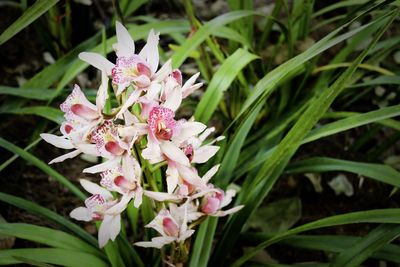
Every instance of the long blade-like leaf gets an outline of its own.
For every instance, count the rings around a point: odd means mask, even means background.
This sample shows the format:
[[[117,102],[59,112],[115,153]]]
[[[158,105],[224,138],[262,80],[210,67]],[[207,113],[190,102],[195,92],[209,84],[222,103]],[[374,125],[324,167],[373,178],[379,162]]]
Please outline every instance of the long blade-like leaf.
[[[64,113],[59,109],[53,108],[54,107],[40,106],[37,106],[33,107],[28,107],[3,110],[0,111],[0,114],[25,114],[41,116],[58,124],[60,124],[65,121],[64,117]]]
[[[65,218],[52,211],[41,206],[35,203],[25,200],[21,198],[0,192],[0,200],[7,203],[25,210],[43,217],[53,222],[67,230],[75,234],[93,246],[98,248],[98,243],[96,239],[81,228],[77,225],[71,222]]]
[[[0,35],[0,45],[4,43],[15,35],[30,24],[44,13],[58,2],[60,0],[37,0],[30,8],[25,11],[21,17],[20,17]]]
[[[178,68],[187,58],[194,49],[199,45],[218,27],[239,19],[248,16],[258,14],[257,12],[251,11],[241,10],[243,11],[234,11],[220,16],[206,23],[190,38],[182,45],[178,51],[176,51],[172,57],[172,62],[173,68]]]
[[[53,169],[33,155],[17,146],[0,137],[0,147],[2,147],[10,151],[19,155],[23,158],[29,162],[30,162],[55,179],[61,183],[73,192],[75,195],[84,200],[88,197],[84,194],[74,185],[67,179],[59,173]]]
[[[286,174],[318,172],[335,171],[346,171],[365,176],[379,181],[385,183],[392,185],[396,187],[400,187],[400,173],[388,165],[368,163],[356,162],[345,160],[321,157],[314,158],[308,159],[290,164],[285,172]]]
[[[365,237],[358,241],[350,247],[342,252],[333,259],[330,266],[335,267],[344,267],[359,266],[360,264],[374,253],[389,243],[400,235],[400,225],[386,224],[382,224],[369,233]]]
[[[282,240],[278,243],[288,246],[296,247],[313,250],[320,250],[328,252],[340,253],[352,247],[357,241],[361,240],[361,237],[357,237],[340,235],[296,235],[289,237]],[[394,262],[400,265],[400,246],[391,244],[388,244],[378,251],[374,253],[371,257],[377,259]],[[241,235],[241,240],[253,243],[256,242],[262,242],[273,237],[273,235],[264,233],[245,233]]]
[[[306,110],[273,152],[269,159],[260,170],[246,191],[240,193],[246,195],[244,208],[232,216],[232,218],[228,223],[222,237],[217,245],[213,255],[214,264],[221,264],[232,247],[237,238],[244,223],[243,217],[247,218],[261,203],[263,198],[267,195],[278,178],[281,171],[288,162],[290,158],[301,144],[301,141],[325,112],[334,100],[345,87],[358,66],[366,56],[368,52],[376,43],[398,14],[398,9],[397,12],[393,11],[387,13],[376,21],[384,21],[385,23],[365,50],[354,60],[352,65],[340,76],[331,87],[324,90],[312,101]]]
[[[56,248],[62,248],[64,249],[81,251],[95,255],[100,258],[105,259],[105,256],[103,252],[87,243],[76,237],[61,231],[39,226],[29,224],[19,223],[0,223],[0,234],[6,234],[4,235],[14,236],[18,238],[29,240]]]
[[[0,86],[0,94],[11,95],[30,99],[43,100],[47,100],[53,98],[52,94],[54,93],[54,90],[49,89],[25,88],[18,88],[6,86]]]
[[[251,61],[259,57],[246,51],[247,50],[239,49],[228,58],[224,62],[217,72],[215,73],[208,86],[206,91],[201,100],[197,106],[196,110],[195,115],[196,120],[206,124],[211,117],[218,105],[223,96],[223,92],[228,89],[228,88],[232,82],[241,70],[243,68]]]
[[[268,246],[295,234],[301,233],[302,232],[320,228],[346,224],[359,223],[393,223],[400,224],[400,209],[383,209],[381,210],[371,210],[351,213],[333,216],[321,219],[292,229],[281,234],[279,234],[268,240],[260,244],[255,248],[248,252],[234,263],[232,266],[239,266],[252,257],[258,252]]]
[[[24,262],[18,259],[18,257],[35,260],[34,261],[60,265],[63,266],[74,266],[79,267],[83,266],[104,267],[110,266],[106,262],[93,255],[88,253],[71,250],[56,248],[34,248],[30,249],[22,249],[0,250],[0,265],[8,265],[22,263]]]

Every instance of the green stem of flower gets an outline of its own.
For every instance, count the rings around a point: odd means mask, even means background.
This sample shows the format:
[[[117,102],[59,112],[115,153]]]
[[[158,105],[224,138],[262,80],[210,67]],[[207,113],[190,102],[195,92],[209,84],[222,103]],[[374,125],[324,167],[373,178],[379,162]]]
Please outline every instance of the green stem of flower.
[[[202,216],[201,218],[196,221],[192,223],[188,226],[188,229],[192,229],[193,228],[204,221],[207,217],[208,216]]]
[[[144,119],[139,115],[141,114],[139,114],[133,109],[131,109],[131,113],[142,123],[145,123],[146,122],[145,119]]]
[[[164,162],[161,162],[157,164],[152,168],[150,170],[151,174],[152,173],[163,166],[168,165],[168,162],[166,161],[162,161]]]

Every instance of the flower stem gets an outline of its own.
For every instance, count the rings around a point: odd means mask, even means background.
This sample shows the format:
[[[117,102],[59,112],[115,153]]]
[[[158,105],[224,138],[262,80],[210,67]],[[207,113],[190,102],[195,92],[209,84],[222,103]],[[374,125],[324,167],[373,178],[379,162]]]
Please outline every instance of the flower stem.
[[[150,168],[150,172],[152,173],[163,166],[168,165],[168,161],[165,161],[161,162],[157,164],[152,168]]]

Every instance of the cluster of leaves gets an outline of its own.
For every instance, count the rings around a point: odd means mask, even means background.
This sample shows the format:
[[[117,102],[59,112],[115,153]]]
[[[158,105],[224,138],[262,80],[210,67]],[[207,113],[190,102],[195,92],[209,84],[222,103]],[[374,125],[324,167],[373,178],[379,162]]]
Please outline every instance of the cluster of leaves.
[[[340,1],[317,11],[313,0],[295,0],[291,6],[284,0],[277,0],[270,16],[254,11],[253,1],[227,1],[231,11],[206,22],[198,21],[191,4],[188,0],[183,3],[189,19],[161,21],[148,17],[138,17],[144,24],[126,23],[128,31],[135,40],[145,38],[150,29],[170,36],[178,45],[172,59],[173,68],[179,68],[189,56],[194,58],[208,86],[195,110],[195,119],[206,124],[215,116],[223,126],[226,139],[215,159],[204,166],[204,170],[220,162],[221,167],[213,179],[214,184],[223,189],[234,183],[240,187],[235,205],[244,204],[245,208],[230,216],[217,232],[218,218],[209,218],[204,221],[193,240],[189,266],[222,266],[228,258],[234,266],[242,265],[260,251],[277,242],[286,245],[333,252],[334,256],[329,263],[334,266],[357,266],[370,257],[400,264],[400,246],[389,244],[400,235],[400,209],[367,210],[328,217],[275,234],[263,232],[250,234],[244,226],[269,194],[277,180],[285,174],[316,173],[330,171],[348,171],[396,187],[400,187],[400,173],[385,164],[365,163],[322,157],[293,162],[293,157],[302,145],[364,125],[374,123],[400,131],[400,123],[392,118],[400,115],[400,104],[362,113],[346,112],[346,108],[365,94],[353,88],[364,88],[367,93],[378,84],[396,85],[400,83],[399,75],[376,65],[381,64],[399,47],[399,37],[381,38],[399,15],[400,6],[398,1],[376,1],[352,0]],[[102,250],[98,249],[96,240],[77,225],[47,209],[17,197],[0,193],[0,200],[39,215],[59,225],[66,232],[26,224],[4,223],[0,225],[0,233],[35,241],[47,245],[52,248],[18,249],[0,251],[0,265],[24,262],[35,265],[46,263],[71,266],[136,265],[142,266],[160,264],[160,254],[156,251],[139,255],[129,243],[125,233],[121,233],[115,242],[109,244]],[[62,122],[62,114],[50,105],[55,98],[65,99],[64,88],[89,65],[76,59],[79,52],[88,51],[105,54],[111,52],[111,45],[116,42],[115,36],[107,39],[103,33],[102,41],[99,34],[85,41],[34,76],[20,88],[0,86],[0,93],[14,96],[14,100],[0,107],[2,114],[34,114],[58,123]],[[59,173],[26,150],[38,144],[38,140],[23,149],[0,137],[0,146],[14,153],[14,157],[1,165],[1,171],[19,156],[35,165],[60,182],[82,199],[87,198],[81,191]],[[354,223],[376,223],[380,225],[363,237],[337,236],[305,236],[299,234],[313,229]],[[39,0],[0,36],[0,45],[55,5],[58,1]],[[146,198],[139,211],[129,204],[127,215],[134,230],[140,213],[144,224],[153,219],[150,200]],[[304,40],[326,24],[335,25],[335,29],[302,52],[296,51],[295,44]],[[127,19],[144,1],[113,1],[121,7],[119,15]],[[256,246],[242,256],[230,255],[239,239],[247,240]],[[337,107],[338,112],[327,112],[336,99],[350,99],[350,104]],[[324,65],[330,48],[344,42],[348,43]],[[267,63],[260,60],[261,51],[268,45],[273,45]],[[278,65],[274,64],[281,49],[287,50],[286,60]],[[265,21],[260,34],[254,34],[256,18]],[[26,106],[28,99],[47,101],[43,106]],[[336,119],[319,127],[313,128],[323,118]],[[337,15],[329,19],[320,19],[330,12]],[[214,74],[212,61],[221,64]],[[363,42],[368,43],[360,52],[356,47]],[[360,26],[353,29],[349,25],[360,21]],[[188,39],[184,38],[192,29],[196,29]],[[227,40],[228,45],[222,46],[222,40]],[[145,237],[150,238],[152,233],[148,232]],[[391,143],[399,139],[397,134]]]

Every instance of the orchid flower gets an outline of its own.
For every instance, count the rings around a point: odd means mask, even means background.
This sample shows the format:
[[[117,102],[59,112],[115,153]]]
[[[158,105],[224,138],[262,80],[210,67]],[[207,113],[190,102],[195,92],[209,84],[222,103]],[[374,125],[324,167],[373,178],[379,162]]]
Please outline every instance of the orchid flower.
[[[91,139],[96,145],[97,153],[101,156],[110,160],[108,160],[102,163],[83,170],[83,172],[92,173],[96,173],[105,171],[113,168],[116,164],[120,162],[123,156],[127,153],[129,153],[130,144],[123,140],[119,137],[117,128],[111,120],[106,120],[93,133]]]
[[[218,188],[217,187],[216,191],[206,194],[202,200],[200,207],[202,212],[207,215],[212,216],[221,217],[239,211],[244,205],[237,206],[228,210],[220,210],[228,205],[229,205],[232,200],[232,198],[236,195],[236,191],[232,189],[228,189],[225,194],[222,189]],[[213,188],[213,184],[209,184],[209,188]]]
[[[207,183],[215,174],[218,170],[220,165],[218,164],[213,167],[208,171],[200,178],[197,173],[197,170],[193,167],[184,171],[179,172],[173,175],[167,176],[168,192],[162,192],[144,191],[144,194],[149,197],[158,201],[180,201],[186,198],[192,200],[202,197],[207,194],[216,190],[214,189],[210,189],[207,185]],[[178,184],[178,188],[176,188]]]
[[[145,227],[154,229],[161,234],[161,237],[157,237],[153,238],[150,242],[136,242],[135,245],[145,247],[151,247],[160,248],[167,244],[174,242],[178,243],[186,239],[191,236],[195,231],[191,229],[187,229],[187,223],[190,222],[188,214],[188,205],[186,202],[181,208],[177,208],[172,205],[173,208],[169,210],[163,208],[153,220],[148,224]],[[201,214],[195,214],[194,217],[192,213],[190,215],[190,219],[197,218]]]
[[[95,105],[88,101],[78,85],[75,86],[72,92],[60,106],[61,110],[65,112],[66,122],[62,123],[60,130],[63,135],[59,136],[43,133],[40,136],[47,142],[52,144],[57,147],[65,149],[70,149],[75,148],[76,150],[51,160],[49,164],[63,161],[68,158],[72,158],[83,152],[87,154],[96,155],[95,146],[91,144],[88,139],[92,131],[103,119],[102,112],[106,101],[108,97],[107,90],[108,78],[104,74],[102,77],[102,83],[99,88],[96,99],[96,105]]]
[[[102,180],[101,178],[100,184],[104,186],[111,191],[115,191],[123,195],[128,194],[135,198],[134,204],[137,208],[141,205],[142,201],[143,190],[140,184],[140,166],[136,159],[132,157],[127,153],[123,158],[122,167],[118,162],[115,167],[106,171],[101,174]],[[131,194],[134,193],[134,195]]]
[[[104,247],[111,238],[113,242],[120,231],[121,221],[120,223],[120,214],[127,206],[132,196],[128,195],[124,195],[120,201],[114,199],[110,192],[96,184],[87,180],[81,179],[80,182],[84,189],[93,195],[85,200],[85,207],[79,207],[71,211],[70,216],[75,219],[83,221],[102,220],[102,222],[98,234],[99,247]]]
[[[143,48],[139,54],[135,54],[135,43],[127,30],[120,22],[116,21],[116,29],[117,43],[113,45],[113,47],[117,55],[117,59],[115,65],[99,54],[84,52],[79,54],[79,58],[87,62],[100,70],[105,70],[108,76],[112,76],[113,82],[118,86],[117,95],[121,94],[126,88],[132,85],[137,88],[148,88],[153,80],[156,81],[161,81],[169,74],[170,62],[167,62],[167,66],[156,73],[158,67],[159,61],[158,45],[159,39],[159,34],[155,34],[153,30],[151,30],[148,36],[146,45]]]

